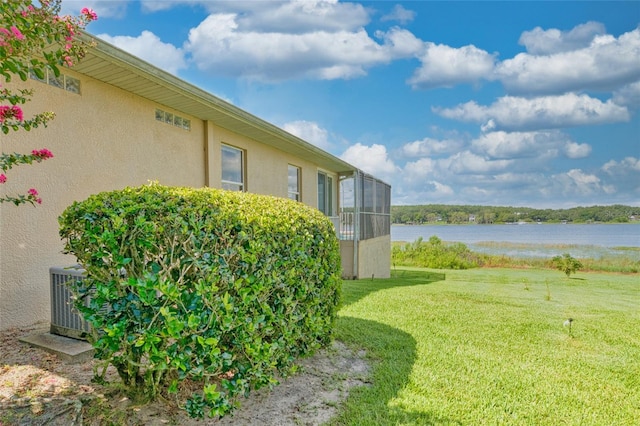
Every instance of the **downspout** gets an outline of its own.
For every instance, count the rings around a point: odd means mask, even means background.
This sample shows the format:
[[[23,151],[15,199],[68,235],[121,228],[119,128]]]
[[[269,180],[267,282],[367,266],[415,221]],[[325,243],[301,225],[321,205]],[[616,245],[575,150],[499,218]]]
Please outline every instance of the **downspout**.
[[[204,135],[204,165],[205,169],[204,184],[205,187],[217,187],[213,181],[212,171],[213,167],[213,163],[215,156],[213,146],[213,139],[214,141],[213,132],[213,125],[211,121],[207,120],[203,121]]]

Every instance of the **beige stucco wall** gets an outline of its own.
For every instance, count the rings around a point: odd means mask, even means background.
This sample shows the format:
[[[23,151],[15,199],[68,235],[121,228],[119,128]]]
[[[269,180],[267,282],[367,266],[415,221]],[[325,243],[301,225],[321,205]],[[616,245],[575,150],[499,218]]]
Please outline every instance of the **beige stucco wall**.
[[[243,150],[245,154],[245,162],[246,174],[245,187],[248,192],[284,197],[288,196],[288,164],[301,168],[301,202],[317,208],[317,173],[319,169],[312,161],[292,155],[256,141],[242,136],[208,122],[206,127],[207,135],[207,160],[209,164],[208,185],[219,189],[221,178],[221,145],[225,144]],[[338,178],[336,174],[328,173],[333,177],[334,185],[334,207],[337,201],[337,186]]]
[[[48,148],[54,153],[54,158],[38,164],[19,166],[7,172],[8,182],[0,187],[3,194],[25,193],[31,187],[37,188],[44,202],[36,208],[26,204],[19,207],[4,202],[0,207],[0,329],[50,319],[48,270],[49,266],[64,266],[76,263],[74,258],[61,254],[63,246],[58,235],[57,216],[74,201],[84,199],[92,193],[146,183],[150,180],[159,180],[162,184],[204,186],[204,150],[202,122],[194,119],[190,132],[156,121],[154,113],[157,105],[96,81],[68,72],[68,74],[81,80],[81,96],[36,81],[28,81],[26,85],[35,89],[36,95],[32,101],[24,106],[25,116],[47,110],[56,112],[56,118],[45,128],[15,132],[0,136],[2,152],[29,152],[33,149]]]
[[[376,278],[390,278],[391,261],[390,250],[391,244],[390,235],[380,237],[359,241],[358,244],[358,278],[362,279],[374,276]]]
[[[354,264],[354,240],[341,240],[340,244],[341,264],[342,278],[347,279],[353,279],[357,276],[353,266]]]
[[[247,150],[247,191],[287,197],[287,164],[302,167],[302,202],[317,207],[317,167],[310,160],[296,157],[206,122],[73,72],[66,72],[81,81],[81,95],[75,94],[35,81],[12,83],[13,87],[25,86],[35,89],[36,97],[24,107],[26,118],[39,111],[56,111],[57,118],[46,128],[0,134],[0,148],[2,152],[29,152],[33,149],[47,148],[54,153],[55,158],[30,166],[19,166],[6,173],[9,180],[0,187],[0,195],[24,193],[33,186],[40,192],[44,203],[36,207],[25,205],[19,207],[6,203],[0,204],[0,330],[50,319],[49,281],[48,267],[73,265],[76,259],[61,253],[63,245],[58,235],[57,218],[68,205],[98,192],[145,184],[152,179],[166,185],[201,187],[205,186],[220,187],[220,144],[224,143]],[[187,131],[155,120],[156,107],[191,119],[191,130]],[[337,198],[337,176],[334,175],[334,198]]]

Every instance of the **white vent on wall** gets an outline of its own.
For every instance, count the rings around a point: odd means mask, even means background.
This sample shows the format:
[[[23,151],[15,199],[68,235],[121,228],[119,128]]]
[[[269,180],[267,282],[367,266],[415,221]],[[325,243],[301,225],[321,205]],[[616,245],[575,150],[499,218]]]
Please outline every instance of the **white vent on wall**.
[[[78,267],[65,268],[61,267],[50,267],[51,296],[51,318],[50,333],[78,339],[85,339],[90,330],[90,326],[75,309],[71,292],[65,283],[71,280],[82,280],[85,275],[85,270]],[[88,296],[85,300],[86,305],[91,301]]]

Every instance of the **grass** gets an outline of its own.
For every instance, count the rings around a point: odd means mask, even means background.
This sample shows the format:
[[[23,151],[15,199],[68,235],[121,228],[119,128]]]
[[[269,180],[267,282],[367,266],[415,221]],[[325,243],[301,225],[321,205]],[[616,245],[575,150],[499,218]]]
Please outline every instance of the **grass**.
[[[582,271],[603,272],[640,273],[640,247],[605,247],[589,245],[563,244],[514,243],[508,242],[488,242],[470,243],[469,248],[473,251],[473,255],[480,266],[494,268],[520,268],[555,269],[551,261],[554,256],[569,253],[574,257],[578,258],[583,265]],[[392,247],[405,247],[408,243],[393,241]],[[391,259],[398,265],[402,264],[401,259]],[[444,244],[451,244],[449,241]]]
[[[352,346],[366,349],[373,365],[372,384],[353,391],[332,425],[421,425],[438,424],[625,425],[640,424],[640,284],[636,275],[580,273],[569,279],[556,270],[479,269],[453,271],[393,270],[391,280],[344,281],[343,304],[337,324],[336,337]],[[573,317],[571,332],[563,323]]]

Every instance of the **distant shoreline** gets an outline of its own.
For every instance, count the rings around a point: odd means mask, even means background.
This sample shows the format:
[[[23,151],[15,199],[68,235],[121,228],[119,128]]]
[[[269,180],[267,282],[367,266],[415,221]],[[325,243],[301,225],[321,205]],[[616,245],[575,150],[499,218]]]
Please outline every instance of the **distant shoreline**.
[[[559,222],[528,222],[523,222],[485,223],[450,223],[440,222],[418,223],[391,223],[391,226],[486,226],[509,225],[628,225],[640,225],[640,221],[624,222],[625,223],[617,222],[569,222],[565,223]]]
[[[395,224],[391,226],[391,241],[414,241],[419,238],[426,241],[432,236],[436,236],[444,241],[455,241],[470,245],[487,242],[544,245],[553,244],[609,247],[640,247],[640,223],[570,223],[566,224],[558,223],[527,223],[523,225],[505,224],[488,224],[484,226],[480,224],[423,224],[417,225]]]

